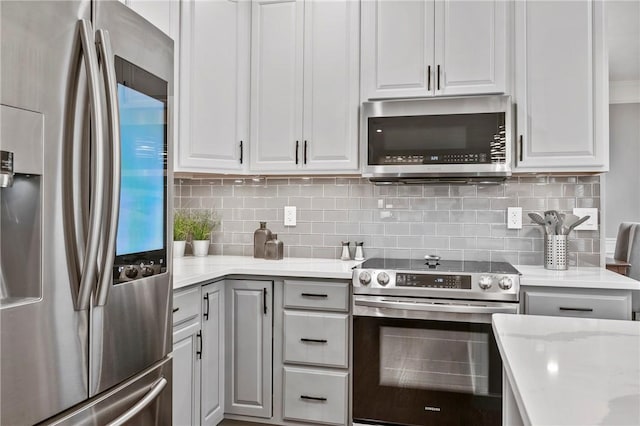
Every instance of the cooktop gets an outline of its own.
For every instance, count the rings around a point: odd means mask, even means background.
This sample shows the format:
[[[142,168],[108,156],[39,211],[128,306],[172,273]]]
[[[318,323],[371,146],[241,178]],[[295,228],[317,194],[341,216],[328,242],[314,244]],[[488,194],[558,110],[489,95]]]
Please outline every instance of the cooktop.
[[[397,259],[373,258],[365,261],[357,268],[364,269],[407,271],[436,272],[471,273],[515,274],[520,275],[520,272],[509,263],[505,262],[477,261],[434,260],[412,259]]]

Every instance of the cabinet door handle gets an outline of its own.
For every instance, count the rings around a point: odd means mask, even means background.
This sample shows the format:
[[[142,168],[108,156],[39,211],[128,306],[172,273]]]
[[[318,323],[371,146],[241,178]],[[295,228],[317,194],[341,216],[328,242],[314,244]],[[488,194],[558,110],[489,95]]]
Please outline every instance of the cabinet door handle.
[[[243,142],[241,139],[240,144],[240,156],[239,160],[240,164],[243,164]]]
[[[178,307],[176,309],[175,307],[172,311],[173,313],[177,313],[175,312],[179,311],[180,308]]]
[[[587,312],[593,312],[593,308],[576,308],[566,307],[560,306],[559,309],[561,311],[568,311]]]
[[[301,342],[314,343],[322,343],[324,344],[329,342],[325,339],[315,339],[305,338],[301,338],[300,340]]]
[[[440,82],[441,78],[440,65],[437,65],[437,90],[440,90]]]
[[[307,140],[304,141],[303,158],[303,164],[307,164],[307,150],[308,144]]]
[[[297,165],[299,162],[299,142],[300,141],[296,140],[295,157],[295,164]]]
[[[210,308],[209,303],[209,295],[207,292],[204,297],[204,299],[206,302],[206,310],[203,314],[204,321],[209,319],[209,312]]]
[[[523,137],[522,133],[519,137],[519,161],[522,162],[523,162]]]
[[[263,290],[263,311],[266,316],[267,313],[267,290],[265,287]]]
[[[300,398],[304,400],[309,400],[325,402],[327,401],[327,398],[323,397],[316,397],[304,395],[301,395]]]
[[[198,349],[196,352],[197,358],[200,359],[202,358],[202,351],[203,347],[202,338],[202,332],[200,331],[198,331],[197,336],[199,343]]]
[[[429,92],[431,89],[431,65],[428,65],[427,70],[427,88]]]
[[[306,293],[304,292],[300,294],[303,297],[311,297],[324,298],[328,298],[328,295],[326,294],[310,293]]]

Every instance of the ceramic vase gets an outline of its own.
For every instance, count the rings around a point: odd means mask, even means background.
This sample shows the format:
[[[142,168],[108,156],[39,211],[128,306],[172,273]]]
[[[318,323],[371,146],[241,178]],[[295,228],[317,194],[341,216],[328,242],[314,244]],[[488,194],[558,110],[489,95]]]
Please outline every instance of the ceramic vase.
[[[209,240],[195,240],[192,242],[193,252],[194,256],[203,257],[208,255],[209,248],[210,242]]]
[[[184,241],[173,241],[173,257],[176,258],[184,257],[185,247],[186,245],[186,241],[182,240]]]

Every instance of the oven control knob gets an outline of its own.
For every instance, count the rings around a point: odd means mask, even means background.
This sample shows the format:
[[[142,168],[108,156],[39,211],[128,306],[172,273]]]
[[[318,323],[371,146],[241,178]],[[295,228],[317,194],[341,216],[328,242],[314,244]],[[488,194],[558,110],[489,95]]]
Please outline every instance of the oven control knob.
[[[380,272],[377,276],[377,280],[380,285],[385,286],[389,283],[390,279],[389,275],[385,272]]]
[[[493,279],[491,276],[481,276],[479,280],[479,285],[482,290],[487,290],[492,287]]]
[[[364,271],[359,274],[359,282],[363,285],[368,285],[371,281],[371,275],[369,272],[365,271]]]
[[[503,290],[508,290],[512,287],[513,283],[513,280],[509,277],[504,277],[500,279],[498,283],[500,288]]]

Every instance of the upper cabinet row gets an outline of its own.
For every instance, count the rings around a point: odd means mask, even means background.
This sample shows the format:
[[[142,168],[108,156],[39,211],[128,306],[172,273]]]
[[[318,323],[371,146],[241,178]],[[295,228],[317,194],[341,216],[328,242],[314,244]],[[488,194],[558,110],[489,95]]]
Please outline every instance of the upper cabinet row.
[[[478,1],[446,0],[224,0],[210,1],[180,0],[177,15],[173,6],[169,20],[166,2],[127,0],[128,4],[177,39],[178,82],[176,94],[179,113],[175,149],[176,172],[288,174],[358,173],[358,114],[360,102],[379,99],[502,94],[511,95],[515,109],[514,172],[599,172],[608,170],[607,61],[605,55],[603,2],[595,0],[554,2],[486,0]],[[166,5],[163,11],[153,10],[152,4]],[[179,36],[176,29],[176,14],[179,18]]]

